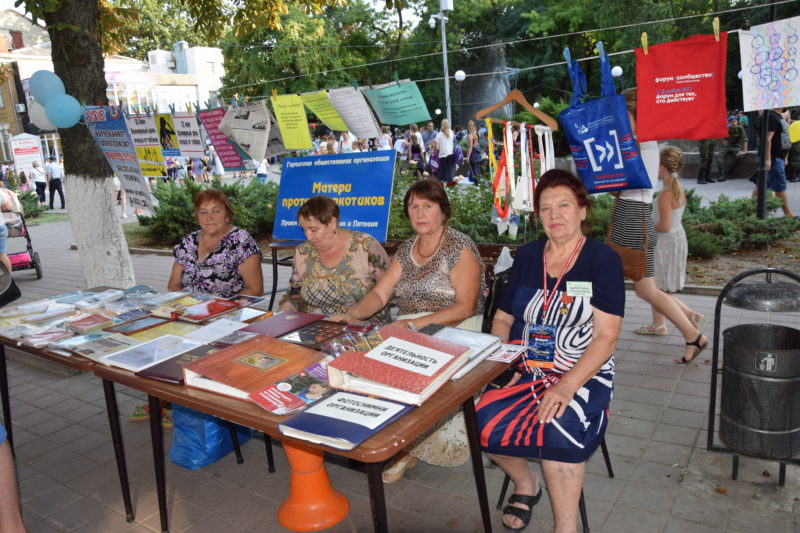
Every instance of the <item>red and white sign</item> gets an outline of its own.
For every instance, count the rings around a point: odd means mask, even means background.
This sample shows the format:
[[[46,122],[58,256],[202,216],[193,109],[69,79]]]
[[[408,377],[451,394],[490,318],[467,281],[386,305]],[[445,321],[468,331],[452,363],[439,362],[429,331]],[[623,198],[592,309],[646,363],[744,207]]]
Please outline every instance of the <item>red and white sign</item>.
[[[636,131],[639,142],[654,140],[679,139],[697,140],[728,137],[725,86],[727,33],[721,32],[718,39],[713,35],[695,35],[687,39],[650,46],[646,55],[642,49],[636,49],[637,106]]]
[[[40,166],[44,167],[39,137],[28,134],[21,134],[11,138],[10,142],[15,166],[17,172],[23,171],[29,177],[34,161],[38,161]]]

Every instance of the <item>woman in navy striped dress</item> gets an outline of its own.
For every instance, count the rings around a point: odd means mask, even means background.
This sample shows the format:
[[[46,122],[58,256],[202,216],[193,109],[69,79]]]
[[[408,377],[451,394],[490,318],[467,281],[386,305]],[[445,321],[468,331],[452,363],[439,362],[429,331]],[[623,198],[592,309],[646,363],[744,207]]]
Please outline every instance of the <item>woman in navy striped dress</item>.
[[[613,354],[620,330],[625,298],[622,266],[618,255],[606,245],[585,237],[581,230],[589,205],[588,193],[579,179],[568,171],[550,170],[542,176],[535,191],[534,206],[540,216],[547,239],[531,242],[518,249],[506,289],[494,317],[492,333],[527,347],[512,379],[503,388],[487,390],[477,406],[482,448],[515,482],[515,490],[503,512],[503,522],[507,529],[519,531],[530,522],[532,508],[540,499],[542,491],[538,476],[529,468],[526,458],[540,458],[555,519],[555,531],[575,531],[585,463],[602,440],[607,423],[607,409],[612,396],[614,369]]]

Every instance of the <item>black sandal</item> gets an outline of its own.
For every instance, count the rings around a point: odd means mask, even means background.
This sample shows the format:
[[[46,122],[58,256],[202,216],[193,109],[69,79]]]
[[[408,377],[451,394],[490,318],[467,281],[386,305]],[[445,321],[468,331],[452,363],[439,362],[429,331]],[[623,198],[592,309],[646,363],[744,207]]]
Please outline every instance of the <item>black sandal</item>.
[[[694,355],[691,359],[687,359],[685,355],[682,356],[679,362],[681,364],[687,364],[691,362],[708,346],[709,342],[708,340],[704,345],[700,346],[700,341],[703,337],[702,332],[695,341],[691,342],[685,342],[686,346],[694,346],[698,348]]]
[[[538,503],[542,496],[542,488],[540,487],[539,492],[534,496],[517,494],[513,494],[508,498],[509,505],[505,506],[501,512],[505,515],[511,515],[523,521],[523,526],[516,528],[509,526],[503,521],[504,528],[515,533],[521,531],[528,526],[532,516],[533,507]],[[516,503],[529,506],[527,510],[510,505]]]

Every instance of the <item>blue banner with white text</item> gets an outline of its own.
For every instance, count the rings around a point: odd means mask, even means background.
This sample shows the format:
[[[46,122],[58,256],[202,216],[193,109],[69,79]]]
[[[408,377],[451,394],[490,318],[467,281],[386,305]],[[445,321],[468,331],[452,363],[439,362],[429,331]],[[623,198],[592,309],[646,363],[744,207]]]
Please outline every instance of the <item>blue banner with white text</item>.
[[[310,198],[317,195],[330,196],[340,208],[340,227],[366,233],[385,243],[388,229],[388,220],[394,173],[396,152],[392,150],[381,151],[289,158],[284,158],[273,235],[274,239],[304,240],[305,236],[297,220],[297,211]]]

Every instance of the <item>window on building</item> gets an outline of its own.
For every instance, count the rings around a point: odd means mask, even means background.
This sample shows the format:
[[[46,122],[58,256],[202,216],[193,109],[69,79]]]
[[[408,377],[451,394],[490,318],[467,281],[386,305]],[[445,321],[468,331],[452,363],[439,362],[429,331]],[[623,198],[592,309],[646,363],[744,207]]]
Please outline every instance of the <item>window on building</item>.
[[[19,31],[13,31],[13,30],[9,32],[11,37],[12,45],[12,49],[16,49],[23,48],[24,46],[22,33]]]

